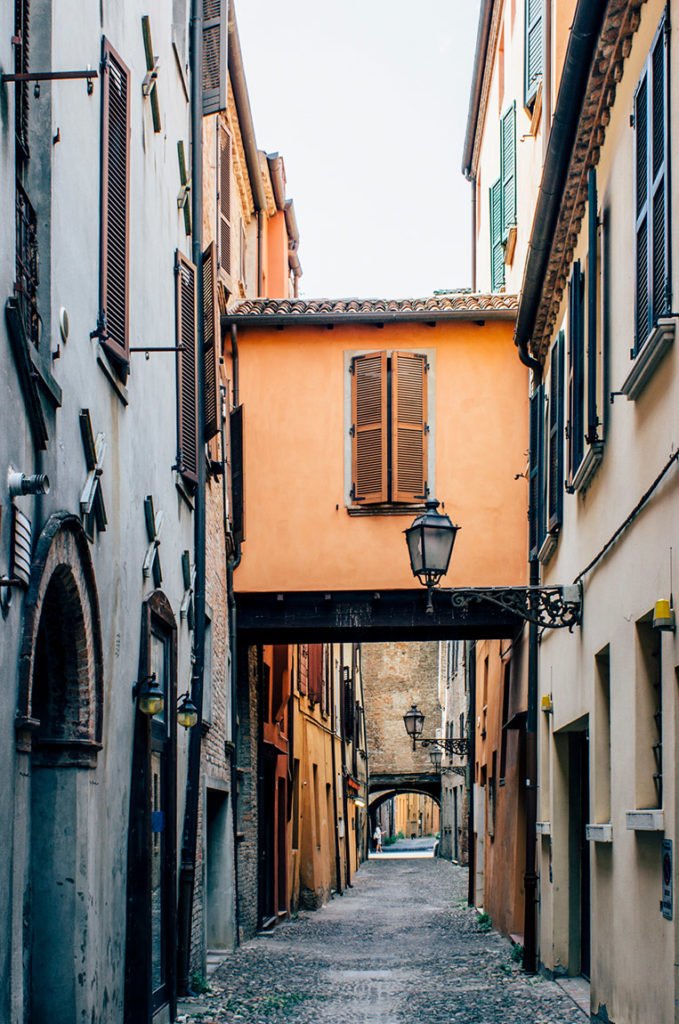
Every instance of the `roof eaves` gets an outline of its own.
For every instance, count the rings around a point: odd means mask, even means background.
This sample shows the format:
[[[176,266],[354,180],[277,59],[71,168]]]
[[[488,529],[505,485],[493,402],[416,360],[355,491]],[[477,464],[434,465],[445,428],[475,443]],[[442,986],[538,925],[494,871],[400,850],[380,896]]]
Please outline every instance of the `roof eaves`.
[[[466,129],[463,152],[462,173],[469,180],[472,176],[472,168],[476,135],[479,117],[483,87],[494,4],[496,0],[481,0],[480,10],[472,78],[472,83]]]

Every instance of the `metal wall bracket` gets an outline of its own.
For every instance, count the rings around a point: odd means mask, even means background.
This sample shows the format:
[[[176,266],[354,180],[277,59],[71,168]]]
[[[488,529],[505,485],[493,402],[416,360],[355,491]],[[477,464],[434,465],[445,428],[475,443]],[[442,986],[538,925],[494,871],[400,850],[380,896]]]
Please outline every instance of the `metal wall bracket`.
[[[468,609],[474,604],[488,602],[516,615],[525,621],[532,622],[544,628],[567,628],[571,631],[582,622],[582,583],[560,586],[497,587],[487,588],[435,589],[434,595],[445,594],[449,596],[454,609]]]

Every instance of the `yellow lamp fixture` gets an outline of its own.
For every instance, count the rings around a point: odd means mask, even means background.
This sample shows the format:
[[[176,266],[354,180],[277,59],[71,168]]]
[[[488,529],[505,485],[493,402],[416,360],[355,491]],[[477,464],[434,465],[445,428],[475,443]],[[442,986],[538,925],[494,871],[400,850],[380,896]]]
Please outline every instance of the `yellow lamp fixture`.
[[[177,711],[177,718],[178,724],[182,726],[186,729],[191,728],[197,724],[198,718],[198,711],[187,690],[179,700]]]
[[[667,631],[674,632],[676,627],[672,598],[668,599],[658,599],[655,604],[653,618],[653,627],[661,631]]]

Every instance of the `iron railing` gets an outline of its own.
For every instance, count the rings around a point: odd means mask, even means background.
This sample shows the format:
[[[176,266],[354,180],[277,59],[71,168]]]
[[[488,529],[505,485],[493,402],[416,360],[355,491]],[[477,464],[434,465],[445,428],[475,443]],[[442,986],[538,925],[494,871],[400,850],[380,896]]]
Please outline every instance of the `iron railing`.
[[[17,180],[16,189],[16,270],[15,293],[26,336],[38,349],[40,337],[40,320],[38,311],[37,294],[39,279],[39,265],[37,235],[37,219],[35,211],[22,185]]]

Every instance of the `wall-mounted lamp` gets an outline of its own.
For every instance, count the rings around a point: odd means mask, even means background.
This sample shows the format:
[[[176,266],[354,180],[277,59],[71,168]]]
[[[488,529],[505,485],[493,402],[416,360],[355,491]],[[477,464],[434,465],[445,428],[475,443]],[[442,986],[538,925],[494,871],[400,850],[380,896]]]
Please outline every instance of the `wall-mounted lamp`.
[[[551,695],[546,694],[541,697],[541,709],[544,713],[549,714],[553,713],[553,703]]]
[[[655,604],[654,608],[653,623],[653,628],[663,631],[667,631],[674,632],[676,628],[675,615],[673,606],[672,597],[669,599],[658,599]]]
[[[40,474],[26,475],[10,468],[8,475],[8,489],[10,497],[17,497],[29,495],[48,494],[50,490],[50,485],[49,478],[44,474]]]
[[[178,724],[182,726],[186,729],[191,728],[197,724],[198,720],[198,711],[190,696],[187,690],[178,701],[177,718]]]
[[[137,701],[139,709],[142,713],[150,716],[154,716],[163,712],[165,703],[164,693],[157,680],[155,672],[134,683],[132,692],[133,700]]]

